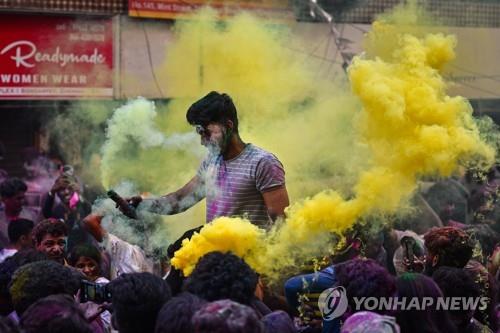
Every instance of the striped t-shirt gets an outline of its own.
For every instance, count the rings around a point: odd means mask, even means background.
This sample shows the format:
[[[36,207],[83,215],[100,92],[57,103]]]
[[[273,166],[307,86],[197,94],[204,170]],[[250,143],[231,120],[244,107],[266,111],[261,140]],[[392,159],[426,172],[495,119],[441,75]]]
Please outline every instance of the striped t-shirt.
[[[262,194],[264,192],[281,187],[285,185],[285,174],[282,163],[272,154],[251,144],[247,144],[243,151],[236,157],[230,160],[224,160],[221,155],[214,157],[209,157],[203,161],[198,171],[198,175],[204,180],[207,209],[206,214],[207,223],[220,216],[235,217],[244,217],[248,219],[254,224],[264,228],[268,227],[271,222]]]

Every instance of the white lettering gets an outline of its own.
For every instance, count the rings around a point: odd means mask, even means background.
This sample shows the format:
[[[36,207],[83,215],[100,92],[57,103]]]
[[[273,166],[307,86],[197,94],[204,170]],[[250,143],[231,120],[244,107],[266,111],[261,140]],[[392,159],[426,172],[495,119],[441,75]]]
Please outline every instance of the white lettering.
[[[2,83],[10,83],[11,77],[11,75],[9,74],[1,74],[0,76]]]
[[[30,59],[36,52],[36,45],[29,41],[20,40],[22,41],[13,42],[5,47],[0,52],[1,56],[15,47],[15,55],[10,58],[15,61],[16,67],[20,67],[21,65],[25,67],[30,68],[34,67],[35,65],[27,62],[26,60]],[[30,52],[24,55],[21,54],[22,46],[27,46],[30,50]]]
[[[55,83],[61,83],[63,79],[63,76],[61,75],[52,75],[52,81]]]
[[[433,302],[434,304],[434,299],[431,297],[423,297],[422,307],[424,307],[420,310],[424,310],[428,307],[432,306]]]
[[[380,305],[379,310],[383,310],[387,311],[392,310],[392,302],[393,298],[391,297],[382,297],[380,300]]]
[[[478,309],[481,311],[482,311],[486,310],[490,301],[490,299],[486,297],[481,297],[480,300],[481,305],[480,305]]]
[[[452,297],[451,304],[450,308],[447,310],[460,310],[461,297]]]
[[[15,61],[17,67],[23,66],[30,69],[36,65],[32,61],[39,63],[52,63],[59,64],[62,68],[71,63],[103,64],[106,60],[106,57],[95,47],[91,53],[76,54],[74,53],[63,53],[58,45],[52,53],[48,52],[38,52],[35,44],[29,41],[22,40],[8,44],[0,52],[0,56],[14,49],[14,54],[10,58]]]
[[[32,76],[28,74],[23,74],[21,78],[22,83],[31,83],[32,81]]]
[[[466,299],[464,296],[463,301],[463,309],[461,310],[476,310],[477,306],[478,308],[479,298],[467,297]]]
[[[415,297],[414,297],[412,298],[411,298],[409,303],[407,307],[403,310],[420,310],[419,303],[419,299]]]
[[[406,297],[401,297],[403,298],[396,297],[394,302],[393,305],[393,309],[391,310],[401,310],[405,308],[406,302]]]
[[[378,308],[378,302],[377,298],[373,297],[368,297],[365,302],[365,310],[372,311]],[[372,305],[369,304],[371,303]]]
[[[438,299],[436,310],[448,310],[449,308],[450,298],[446,298],[440,297]]]
[[[356,309],[358,312],[361,308],[361,305],[364,301],[366,297],[362,297],[360,298],[356,297],[352,298],[354,299]]]

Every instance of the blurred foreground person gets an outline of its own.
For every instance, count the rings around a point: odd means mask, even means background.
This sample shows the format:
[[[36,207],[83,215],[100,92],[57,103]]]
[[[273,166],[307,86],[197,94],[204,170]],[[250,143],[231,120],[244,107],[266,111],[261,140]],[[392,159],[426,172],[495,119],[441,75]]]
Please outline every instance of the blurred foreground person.
[[[130,274],[124,274],[113,280],[108,284],[112,297],[112,308],[113,306],[112,320],[113,326],[121,333],[154,333],[158,314],[163,306],[171,297],[171,293],[167,283],[160,278],[150,273],[132,273]]]
[[[480,297],[480,287],[476,284],[474,280],[466,271],[462,269],[444,266],[435,271],[432,277],[434,281],[438,284],[445,297],[466,297],[470,299],[476,299]],[[468,333],[491,333],[492,331],[473,317],[476,309],[469,308],[471,309],[453,310],[449,311],[451,318],[459,332]]]
[[[0,251],[0,263],[4,261],[9,257],[13,256],[16,253],[21,250],[33,248],[32,231],[34,226],[34,222],[29,220],[23,219],[19,219],[14,222],[10,222],[8,227],[9,245]]]
[[[95,333],[91,326],[88,322],[83,312],[75,301],[71,296],[59,294],[50,296],[41,299],[32,304],[23,314],[20,320],[20,325],[23,333]]]
[[[429,309],[422,310],[414,308],[397,311],[396,315],[396,319],[401,329],[401,332],[410,333],[460,333],[452,322],[448,311],[443,310]],[[405,297],[408,301],[413,297],[423,300],[425,297],[434,299],[432,304],[437,304],[437,299],[444,296],[443,295],[437,284],[430,278],[420,273],[405,273],[397,278],[397,296],[401,298]]]
[[[26,202],[26,197],[27,185],[21,180],[17,178],[9,178],[0,183],[0,196],[1,200],[0,211],[0,246],[4,247],[9,244],[8,229],[9,222],[20,219],[25,219],[37,222],[38,220],[36,213],[25,206]]]
[[[195,313],[192,319],[195,333],[264,333],[264,325],[258,318],[253,309],[245,305],[240,304],[230,300],[221,300],[207,304]]]
[[[194,329],[191,320],[194,313],[207,303],[206,301],[190,293],[184,292],[173,298],[164,305],[159,312],[156,324],[155,333],[194,333]]]

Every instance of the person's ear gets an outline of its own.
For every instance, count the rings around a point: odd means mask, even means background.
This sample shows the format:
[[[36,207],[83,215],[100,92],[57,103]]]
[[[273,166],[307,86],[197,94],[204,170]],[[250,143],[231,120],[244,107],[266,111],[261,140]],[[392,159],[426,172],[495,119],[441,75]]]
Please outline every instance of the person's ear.
[[[234,130],[234,124],[232,120],[227,120],[226,124],[228,128],[232,131]]]
[[[438,264],[439,260],[439,255],[435,255],[432,259],[432,267],[434,267]]]

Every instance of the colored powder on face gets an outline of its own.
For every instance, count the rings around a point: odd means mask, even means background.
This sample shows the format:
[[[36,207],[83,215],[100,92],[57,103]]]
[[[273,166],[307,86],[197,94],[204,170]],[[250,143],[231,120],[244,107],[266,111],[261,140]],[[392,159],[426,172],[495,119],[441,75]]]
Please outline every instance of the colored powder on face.
[[[244,236],[250,227],[249,222],[241,219],[221,218],[206,226],[190,241],[184,241],[182,249],[178,251],[172,261],[173,265],[188,275],[200,257],[211,250],[231,251],[244,258],[256,271],[275,278],[284,268],[295,265],[318,255],[324,255],[329,233],[341,234],[352,227],[355,222],[364,217],[379,213],[388,214],[396,212],[400,206],[416,189],[418,179],[423,176],[447,177],[456,173],[460,166],[489,166],[494,160],[494,150],[481,140],[479,132],[472,118],[472,109],[467,100],[461,97],[451,97],[446,94],[446,83],[440,74],[440,69],[454,58],[454,48],[457,42],[455,37],[437,33],[418,36],[405,32],[398,32],[397,26],[382,22],[375,22],[366,39],[373,41],[379,40],[379,33],[395,41],[392,49],[385,50],[382,59],[376,52],[369,55],[356,57],[347,71],[353,92],[361,101],[361,110],[355,117],[355,143],[367,146],[372,154],[365,168],[359,174],[350,199],[333,190],[322,191],[311,198],[292,205],[287,211],[287,217],[268,232],[263,240]],[[236,225],[235,233],[228,234],[225,230],[232,224]],[[239,64],[244,72],[246,64]],[[323,154],[330,154],[326,149]]]

